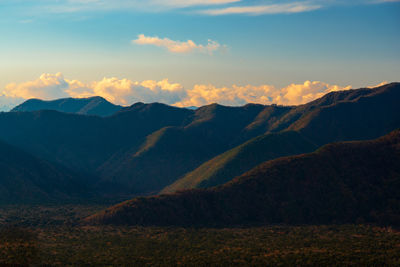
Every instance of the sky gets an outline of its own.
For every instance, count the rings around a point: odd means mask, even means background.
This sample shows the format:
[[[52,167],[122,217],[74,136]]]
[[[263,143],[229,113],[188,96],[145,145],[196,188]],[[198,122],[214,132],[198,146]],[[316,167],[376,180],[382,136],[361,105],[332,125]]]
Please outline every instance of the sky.
[[[160,102],[177,106],[200,106],[216,102],[225,105],[242,105],[250,102],[265,104],[298,105],[312,100],[328,92],[363,87],[371,87],[388,82],[399,81],[400,67],[400,0],[299,0],[295,1],[285,0],[0,0],[0,110],[7,110],[29,98],[39,98],[49,100],[64,97],[86,97],[99,95],[116,104],[130,105],[136,102]]]

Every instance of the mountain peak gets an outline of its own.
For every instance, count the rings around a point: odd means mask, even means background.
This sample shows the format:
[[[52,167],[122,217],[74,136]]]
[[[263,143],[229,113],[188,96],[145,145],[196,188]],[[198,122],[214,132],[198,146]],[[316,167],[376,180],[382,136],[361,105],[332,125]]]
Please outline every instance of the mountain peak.
[[[65,98],[54,100],[30,99],[19,105],[11,110],[13,112],[26,112],[44,110],[53,110],[61,112],[69,113],[73,113],[86,115],[109,116],[121,109],[121,106],[115,105],[109,102],[102,97],[98,96],[83,98]]]

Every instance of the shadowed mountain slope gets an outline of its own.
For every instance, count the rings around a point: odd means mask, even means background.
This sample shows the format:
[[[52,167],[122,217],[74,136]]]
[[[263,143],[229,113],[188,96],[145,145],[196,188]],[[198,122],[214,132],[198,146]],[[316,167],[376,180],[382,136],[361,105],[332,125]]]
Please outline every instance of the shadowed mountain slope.
[[[12,109],[11,112],[23,112],[45,110],[53,110],[61,112],[72,113],[87,115],[108,116],[112,115],[118,111],[122,108],[121,106],[112,104],[103,98],[96,96],[98,97],[82,98],[67,98],[54,100],[50,101],[46,101],[38,99],[30,99]]]
[[[296,132],[287,131],[282,133],[268,134],[257,137],[214,158],[208,161],[161,191],[161,193],[167,193],[174,192],[179,190],[195,188],[205,188],[223,184],[227,182],[234,177],[244,173],[261,163],[268,160],[284,156],[300,154],[314,151],[318,147]]]
[[[138,147],[148,134],[168,125],[181,125],[186,118],[193,113],[189,110],[176,108],[157,103],[146,105],[139,102],[128,109],[123,110],[112,116],[104,118],[93,116],[86,116],[46,110],[33,112],[16,112],[0,113],[0,138],[13,145],[21,148],[41,158],[59,163],[78,171],[94,173],[98,167],[115,154],[126,149]]]
[[[103,182],[109,184],[110,180],[114,182],[115,190],[128,190],[132,192],[156,193],[186,173],[192,170],[204,162],[221,153],[265,131],[265,125],[259,124],[258,130],[256,126],[247,131],[249,124],[253,124],[258,115],[266,109],[272,109],[266,106],[252,104],[241,107],[229,107],[214,104],[200,108],[181,126],[173,126],[165,127],[147,136],[146,140],[139,149],[132,150],[115,158],[112,162],[107,162],[100,169],[100,177],[105,177]],[[291,109],[282,107],[273,107],[273,109],[284,111],[265,115],[266,118],[273,119],[274,116],[278,116]]]
[[[87,223],[125,225],[188,225],[225,226],[267,223],[309,224],[371,222],[396,225],[400,225],[400,153],[400,131],[398,130],[376,140],[338,143],[327,145],[313,153],[276,159],[266,162],[228,183],[222,186],[206,189],[195,189],[168,195],[137,198],[117,205],[86,219]]]
[[[19,204],[23,203],[27,204],[48,202],[55,201],[67,201],[73,199],[89,198],[89,189],[88,191],[89,178],[75,173],[61,166],[41,160],[25,152],[0,141],[0,203],[13,204]]]

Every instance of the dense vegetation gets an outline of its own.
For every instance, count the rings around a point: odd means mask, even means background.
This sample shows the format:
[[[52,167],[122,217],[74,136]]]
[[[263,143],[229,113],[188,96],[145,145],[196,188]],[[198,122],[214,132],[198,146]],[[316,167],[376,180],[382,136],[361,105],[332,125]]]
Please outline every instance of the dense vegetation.
[[[118,228],[108,227],[52,227],[31,229],[21,228],[4,228],[0,230],[0,265],[10,264],[65,266],[103,266],[107,265],[120,266],[227,266],[298,266],[302,265],[329,266],[341,265],[350,266],[398,266],[400,262],[398,255],[400,254],[400,233],[390,228],[382,228],[367,226],[343,225],[345,226],[277,226],[250,228],[224,229],[160,228],[122,227]]]
[[[102,266],[106,265],[121,266],[133,265],[172,266],[180,265],[207,266],[233,265],[240,266],[314,265],[391,266],[399,265],[400,241],[400,233],[395,229],[364,225],[288,226],[282,225],[247,228],[201,228],[153,227],[117,227],[109,226],[103,227],[83,226],[79,224],[81,219],[99,210],[105,206],[91,205],[56,205],[50,206],[13,205],[9,206],[0,206],[0,265],[46,266]]]
[[[11,112],[24,112],[44,110],[53,110],[61,112],[72,113],[87,115],[108,116],[112,115],[121,109],[122,107],[111,103],[101,97],[91,97],[89,98],[67,98],[49,101],[46,101],[38,99],[32,99],[28,100],[12,109]]]
[[[126,225],[238,225],[264,223],[315,224],[370,222],[389,225],[400,225],[400,129],[374,141],[345,142],[328,145],[313,153],[283,158],[265,162],[252,170],[224,185],[214,188],[183,191],[173,194],[137,198],[117,205],[87,219],[91,223]]]

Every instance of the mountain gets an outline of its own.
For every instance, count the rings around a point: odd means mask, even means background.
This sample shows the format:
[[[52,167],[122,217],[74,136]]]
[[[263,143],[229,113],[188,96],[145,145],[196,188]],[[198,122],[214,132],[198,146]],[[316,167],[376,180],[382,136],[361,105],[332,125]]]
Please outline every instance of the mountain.
[[[101,97],[95,96],[97,97],[83,98],[67,98],[49,101],[46,101],[38,99],[30,99],[12,109],[11,112],[26,112],[42,110],[53,110],[61,112],[81,114],[86,115],[109,116],[119,111],[122,107],[111,103]]]
[[[197,180],[212,181],[207,185],[214,185],[240,175],[262,161],[285,155],[310,152],[296,145],[302,138],[318,147],[324,144],[337,141],[373,139],[400,127],[400,83],[394,83],[373,89],[363,89],[331,93],[311,103],[295,107],[269,106],[250,104],[240,107],[229,107],[213,104],[193,110],[174,107],[158,103],[147,104],[137,103],[129,107],[122,108],[114,114],[106,117],[92,116],[48,110],[0,113],[0,139],[41,159],[61,165],[76,172],[97,177],[96,187],[100,190],[116,196],[125,195],[130,198],[137,195],[155,194],[182,178],[199,168],[208,161],[220,155],[225,159],[223,164],[216,164],[215,173],[221,174],[217,179],[205,177],[195,178],[193,184],[197,186]],[[236,148],[257,136],[265,136],[265,141],[248,142],[248,148]],[[269,134],[278,134],[282,150],[269,139]],[[253,154],[258,156],[253,158],[254,162],[245,162],[238,166],[242,159]],[[297,132],[300,137],[294,138],[290,135],[281,134],[288,131]],[[227,152],[235,148],[237,152]]]
[[[204,163],[193,171],[188,173],[182,178],[162,190],[161,193],[169,193],[185,189],[198,188],[205,188],[223,184],[227,182],[234,177],[239,175],[253,168],[263,162],[272,159],[280,157],[305,153],[314,151],[317,146],[296,132],[290,131],[285,132],[262,135],[244,143]]]
[[[1,171],[0,178],[0,203],[13,204],[27,204],[57,201],[70,201],[74,199],[82,199],[82,196],[89,197],[89,178],[75,173],[63,167],[37,158],[21,150],[0,141],[0,167]]]
[[[148,135],[139,148],[120,155],[111,161],[106,162],[100,169],[100,176],[104,177],[103,182],[109,184],[110,179],[115,185],[119,183],[121,190],[129,189],[130,192],[141,193],[155,193],[172,183],[178,178],[197,167],[204,162],[256,135],[260,134],[253,127],[251,132],[247,130],[248,125],[253,123],[259,114],[270,107],[251,104],[241,107],[229,107],[213,104],[198,109],[179,126],[170,126],[164,127]],[[275,107],[279,109],[288,110],[288,108]]]
[[[321,98],[304,105],[299,106],[289,112],[283,116],[270,128],[269,132],[278,132],[284,130],[293,130],[298,131],[315,142],[315,143],[324,144],[335,141],[367,139],[375,138],[391,131],[399,127],[400,119],[400,106],[398,102],[400,98],[400,83],[393,83],[371,89],[370,88],[333,92],[329,93]]]
[[[163,193],[173,192],[184,189],[208,187],[223,184],[234,177],[242,174],[264,161],[282,156],[310,152],[312,147],[316,148],[329,142],[352,140],[364,140],[378,137],[400,127],[400,83],[395,83],[372,89],[363,89],[333,92],[307,104],[294,107],[271,120],[261,112],[255,121],[247,129],[257,125],[256,129],[262,129],[266,134],[244,143],[220,155],[205,162],[161,191]],[[298,136],[283,133],[298,131]],[[295,137],[299,138],[298,142],[291,139]],[[314,146],[306,146],[311,142]],[[270,110],[264,109],[270,114]],[[297,144],[297,148],[292,145]]]
[[[376,140],[335,143],[324,146],[313,153],[281,158],[265,162],[248,172],[224,185],[207,189],[198,189],[183,191],[177,193],[150,197],[141,197],[117,205],[86,219],[86,223],[99,224],[132,225],[171,225],[226,226],[269,223],[308,224],[356,223],[365,222],[400,225],[400,129]]]
[[[76,171],[95,174],[97,168],[116,154],[127,149],[135,149],[144,141],[146,136],[159,129],[168,125],[181,125],[184,120],[193,113],[189,110],[176,108],[161,104],[148,104],[138,103],[129,108],[122,109],[114,115],[109,117],[85,116],[48,110],[29,112],[16,112],[0,113],[0,138],[8,143],[46,160],[56,162]]]

